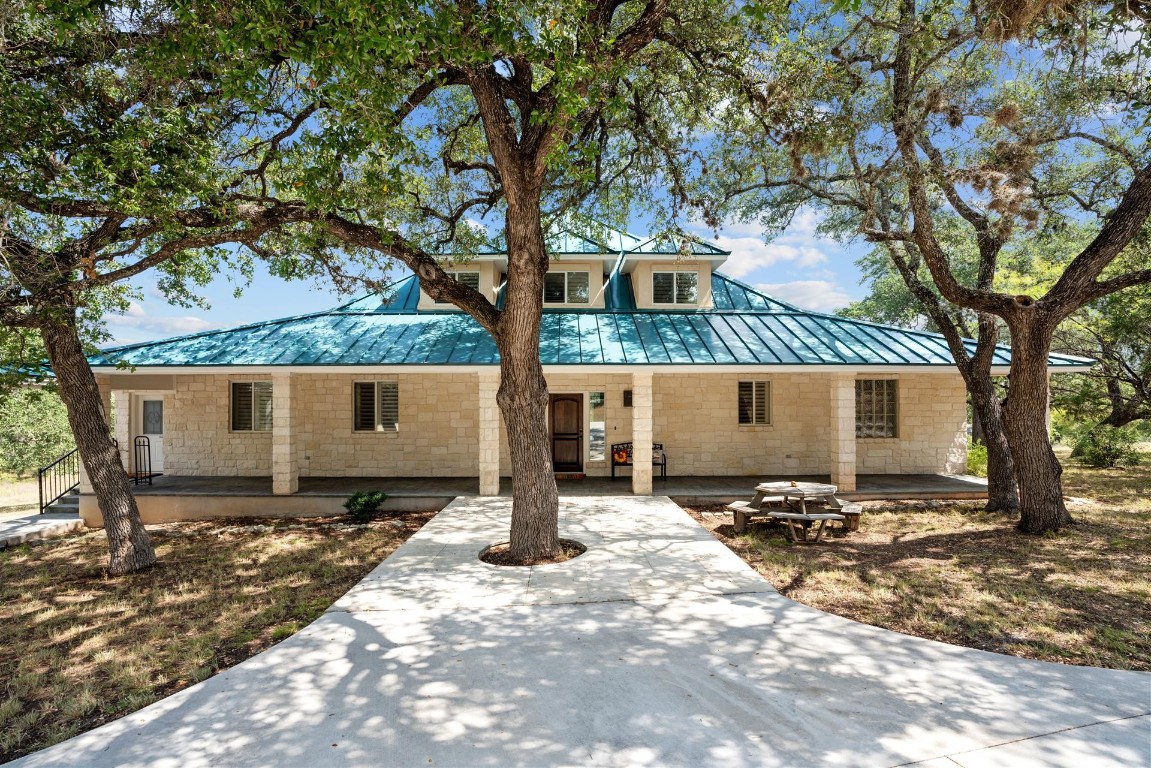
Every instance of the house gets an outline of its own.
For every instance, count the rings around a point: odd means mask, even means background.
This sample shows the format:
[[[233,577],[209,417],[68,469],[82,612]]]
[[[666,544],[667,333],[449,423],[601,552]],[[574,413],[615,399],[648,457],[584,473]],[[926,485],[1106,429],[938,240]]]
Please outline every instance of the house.
[[[630,478],[615,485],[639,495],[653,493],[650,445],[661,442],[672,477],[827,476],[843,491],[855,490],[858,476],[957,473],[965,470],[967,408],[964,388],[942,336],[801,310],[719,273],[730,253],[706,242],[675,243],[614,232],[609,244],[562,231],[549,240],[553,263],[545,279],[541,356],[551,396],[548,412],[555,469],[566,477],[604,478],[611,474],[611,445],[631,441],[636,447]],[[487,332],[453,305],[434,302],[412,276],[393,285],[386,295],[367,296],[327,311],[104,350],[90,359],[105,398],[115,403],[115,434],[129,470],[164,474],[155,487],[139,490],[145,521],[200,514],[197,493],[211,493],[216,513],[254,514],[272,499],[278,512],[315,510],[325,487],[337,501],[348,494],[350,479],[377,478],[385,490],[408,481],[495,495],[511,470],[496,394],[499,378],[497,349]],[[449,267],[450,272],[500,304],[507,255],[491,251]],[[1077,370],[1090,362],[1053,354],[1052,370]],[[84,496],[80,506],[86,519],[99,522],[94,499]],[[1010,350],[996,352],[995,371],[1006,374]],[[331,499],[323,509],[339,511]]]

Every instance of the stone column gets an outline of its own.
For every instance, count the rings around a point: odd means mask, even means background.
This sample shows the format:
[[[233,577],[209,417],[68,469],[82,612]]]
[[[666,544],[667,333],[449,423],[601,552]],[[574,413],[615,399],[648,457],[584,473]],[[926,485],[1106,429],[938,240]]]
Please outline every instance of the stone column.
[[[856,487],[855,384],[854,377],[847,375],[835,375],[831,377],[830,392],[830,418],[829,451],[831,481],[841,491],[854,491]]]
[[[650,370],[632,373],[632,441],[633,447],[632,490],[635,495],[651,495],[652,491],[653,389],[653,375]]]
[[[481,496],[495,496],[499,494],[500,476],[500,421],[501,417],[497,399],[500,377],[498,369],[478,371],[478,453],[479,492]]]
[[[124,390],[116,390],[111,393],[115,416],[113,436],[117,442],[121,461],[126,470],[131,471],[132,444],[131,415],[131,392]]]
[[[296,383],[294,375],[290,373],[275,373],[272,377],[273,428],[272,433],[272,470],[273,494],[280,495],[292,494],[298,491],[299,479],[299,470],[297,444],[297,421],[293,406]]]

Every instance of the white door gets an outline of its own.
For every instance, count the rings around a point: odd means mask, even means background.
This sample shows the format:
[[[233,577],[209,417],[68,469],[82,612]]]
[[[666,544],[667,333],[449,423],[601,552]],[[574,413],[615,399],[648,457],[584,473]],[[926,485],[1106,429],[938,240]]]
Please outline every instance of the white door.
[[[139,396],[138,401],[137,423],[139,431],[135,434],[147,437],[149,442],[151,462],[150,470],[154,474],[163,472],[164,460],[163,440],[164,428],[164,403],[161,396]],[[136,471],[141,472],[147,469],[143,466],[135,466]],[[133,461],[136,465],[136,452],[133,448]]]

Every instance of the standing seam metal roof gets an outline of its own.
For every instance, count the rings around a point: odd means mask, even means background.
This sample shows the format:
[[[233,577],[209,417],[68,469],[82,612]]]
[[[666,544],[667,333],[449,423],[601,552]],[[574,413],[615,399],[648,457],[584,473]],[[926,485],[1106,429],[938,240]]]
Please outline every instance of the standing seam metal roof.
[[[711,278],[715,309],[670,311],[635,309],[626,275],[614,274],[607,291],[607,309],[545,310],[541,326],[541,361],[546,365],[842,365],[945,366],[954,364],[944,338],[940,335],[799,310],[716,272]],[[453,310],[418,310],[419,288],[414,275],[394,285],[385,297],[368,296],[327,311],[169,339],[106,349],[89,359],[95,368],[125,364],[137,367],[262,366],[497,365],[499,355],[491,336],[468,315]],[[1059,368],[1090,367],[1092,360],[1052,354],[1048,365]],[[1008,365],[1011,350],[1000,346],[994,354],[994,364]]]

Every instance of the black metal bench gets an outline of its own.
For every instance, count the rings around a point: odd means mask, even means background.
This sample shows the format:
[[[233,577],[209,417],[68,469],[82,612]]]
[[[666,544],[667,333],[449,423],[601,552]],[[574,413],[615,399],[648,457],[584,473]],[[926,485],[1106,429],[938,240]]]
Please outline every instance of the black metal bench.
[[[629,441],[611,445],[611,477],[616,479],[616,467],[628,467],[633,466],[633,443]],[[666,470],[667,460],[662,443],[652,443],[652,461],[653,469],[659,466],[661,479],[667,480]]]

